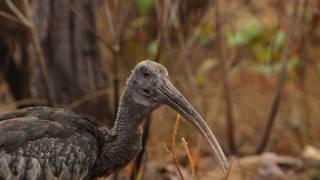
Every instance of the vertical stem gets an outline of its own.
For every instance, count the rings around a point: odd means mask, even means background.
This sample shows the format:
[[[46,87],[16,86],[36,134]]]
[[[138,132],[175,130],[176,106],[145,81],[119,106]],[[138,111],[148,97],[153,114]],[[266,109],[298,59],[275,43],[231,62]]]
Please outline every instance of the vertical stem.
[[[228,71],[228,69],[225,56],[225,52],[223,39],[222,34],[222,29],[220,21],[220,13],[219,0],[216,0],[214,6],[215,4],[215,9],[216,29],[217,39],[219,46],[219,57],[221,61],[222,66],[223,84],[224,92],[224,96],[226,108],[227,128],[228,139],[228,143],[231,153],[233,154],[237,153],[235,142],[235,131],[233,113],[233,108],[231,100],[230,90],[230,86],[229,81],[227,69]]]
[[[114,119],[116,119],[119,103],[119,95],[120,97],[119,88],[119,81],[118,66],[118,60],[120,48],[119,46],[119,49],[115,49],[113,55],[113,72],[114,76],[113,83],[114,99]]]
[[[141,168],[142,162],[146,147],[146,145],[148,141],[150,132],[150,128],[152,119],[152,113],[146,118],[146,122],[145,122],[143,127],[142,142],[142,149],[137,156],[130,176],[130,180],[135,180],[137,177]],[[157,35],[157,45],[158,45],[155,57],[154,56],[154,61],[159,63],[162,48],[163,44],[163,30],[165,25],[164,25],[166,18],[164,17],[166,17],[164,13],[167,13],[165,8],[162,13],[162,17],[158,17],[159,25]]]
[[[112,22],[113,28],[111,26],[110,29],[113,29],[114,33],[115,39],[115,46],[112,47],[113,61],[113,73],[114,77],[113,81],[114,101],[114,122],[116,118],[118,110],[119,102],[119,88],[119,82],[120,82],[118,73],[118,69],[119,53],[121,49],[121,39],[120,39],[122,34],[119,27],[121,27],[122,26],[118,24],[114,24],[120,19],[119,15],[120,11],[120,5],[118,1],[115,1],[116,5],[115,10],[116,8],[116,13],[115,11],[116,16],[112,16],[116,19],[112,19]],[[118,180],[119,178],[119,171],[115,173],[113,177],[113,180]],[[118,22],[121,23],[123,22]]]
[[[39,40],[35,31],[34,27],[33,25],[30,29],[30,32],[31,40],[36,52],[35,51],[36,58],[40,67],[40,71],[41,79],[43,83],[46,97],[49,106],[55,106],[55,104],[52,92],[50,86],[49,81],[49,77],[48,72],[43,53]]]
[[[294,0],[293,3],[293,13],[291,16],[289,28],[287,37],[281,60],[282,62],[278,80],[277,85],[276,91],[273,100],[272,105],[268,118],[265,130],[262,137],[261,141],[256,150],[256,154],[261,154],[266,148],[270,138],[273,125],[275,121],[275,118],[277,114],[279,108],[279,104],[282,96],[282,91],[284,83],[284,82],[286,78],[287,65],[289,60],[289,46],[292,40],[292,35],[298,10],[299,0]]]
[[[300,106],[302,110],[301,111],[303,115],[302,118],[305,119],[305,124],[304,126],[297,129],[298,137],[299,135],[300,144],[303,146],[308,143],[312,142],[313,137],[310,134],[311,127],[311,123],[309,115],[310,114],[309,110],[308,93],[305,80],[306,80],[307,70],[306,64],[308,60],[307,50],[308,48],[308,42],[310,37],[311,37],[308,33],[308,28],[312,26],[311,25],[308,21],[308,16],[307,18],[309,0],[301,0],[301,8],[298,14],[299,17],[297,19],[297,24],[299,24],[298,28],[299,34],[299,41],[297,51],[297,56],[298,54],[300,60],[302,60],[302,64],[299,66],[298,73],[299,77],[298,82],[300,92],[301,90],[301,95],[300,95],[298,100],[301,101]],[[304,134],[306,135],[300,137],[299,134]]]

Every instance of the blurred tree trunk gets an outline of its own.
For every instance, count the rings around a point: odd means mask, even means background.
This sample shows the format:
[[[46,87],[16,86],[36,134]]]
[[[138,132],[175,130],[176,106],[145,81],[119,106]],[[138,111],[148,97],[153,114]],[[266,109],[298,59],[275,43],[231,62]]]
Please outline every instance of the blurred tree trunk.
[[[98,43],[92,31],[95,31],[94,1],[88,0],[33,0],[34,19],[44,50],[47,62],[51,86],[53,90],[54,97],[57,103],[65,105],[69,104],[88,93],[99,89],[106,88],[107,84],[107,80],[106,75],[103,71],[102,63],[99,54]],[[108,106],[107,96],[103,96],[88,101],[74,110],[95,116],[99,119],[108,119],[112,116]],[[35,73],[33,85],[37,88],[32,93],[37,96],[43,96],[43,87],[40,83],[39,73]]]
[[[99,53],[98,43],[94,35],[95,27],[94,1],[88,0],[32,0],[33,18],[43,50],[46,61],[49,76],[49,80],[52,90],[54,99],[58,106],[68,105],[87,94],[107,87],[108,80],[103,68]],[[34,51],[29,42],[30,53],[30,57],[31,69],[29,69],[32,73],[28,73],[28,80],[21,84],[25,87],[29,87],[24,92],[23,96],[14,96],[17,100],[28,97],[44,97],[44,87],[40,75],[40,67],[35,60]],[[104,95],[86,101],[73,110],[90,115],[102,120],[106,120],[112,124],[111,118],[112,114],[108,105],[108,97]],[[8,59],[14,55],[6,51]],[[27,59],[20,56],[21,62],[27,61]],[[26,76],[19,76],[18,79]],[[16,87],[11,90],[17,89],[17,85]],[[26,67],[24,64],[22,67]]]
[[[30,80],[29,63],[30,58],[29,53],[29,47],[28,38],[26,35],[26,28],[22,25],[3,16],[0,16],[0,70],[5,79],[8,83],[11,93],[15,100],[19,100],[24,99],[30,97],[30,91],[29,84]],[[8,15],[12,15],[12,13],[9,9],[4,1],[0,1],[0,11],[7,13]],[[21,5],[21,1],[17,0],[12,1],[21,12],[25,12]]]

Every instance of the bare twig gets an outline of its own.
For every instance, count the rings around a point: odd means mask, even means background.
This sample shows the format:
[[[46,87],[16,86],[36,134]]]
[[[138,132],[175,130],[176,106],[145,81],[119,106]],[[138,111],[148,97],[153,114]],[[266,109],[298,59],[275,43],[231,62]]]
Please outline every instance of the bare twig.
[[[196,178],[195,168],[191,153],[188,147],[188,144],[184,137],[181,138],[182,144],[186,152],[187,153],[191,168],[192,174],[192,179],[195,180]]]
[[[232,167],[232,160],[230,160],[229,163],[229,167],[227,171],[227,173],[224,178],[224,180],[228,180],[230,176]]]
[[[174,162],[180,178],[183,180],[184,180],[183,174],[182,173],[179,167],[179,163],[176,157],[176,138],[180,122],[180,115],[178,114],[177,113],[176,120],[174,128],[172,135],[172,142],[171,153],[165,144],[163,146],[164,148],[167,152]]]
[[[299,86],[302,93],[303,98],[301,104],[305,116],[303,117],[305,120],[305,130],[301,133],[305,133],[307,135],[300,137],[302,138],[306,138],[304,142],[306,143],[310,142],[313,138],[311,134],[310,133],[311,126],[310,109],[310,105],[307,98],[309,91],[308,93],[308,88],[306,88],[307,70],[307,62],[311,60],[310,59],[308,55],[308,51],[310,42],[310,38],[312,38],[312,36],[310,32],[311,25],[309,21],[308,20],[308,12],[309,12],[308,8],[309,0],[302,0],[302,4],[299,19],[299,26],[297,26],[299,30],[300,36],[300,40],[298,44],[298,55],[302,61],[302,63],[298,71],[299,73]]]
[[[87,101],[89,101],[93,99],[98,97],[103,96],[110,94],[107,90],[108,89],[102,89],[98,90],[88,93],[81,97],[77,99],[71,103],[65,108],[70,109],[74,109],[78,107]]]
[[[49,82],[49,77],[47,67],[45,61],[45,60],[42,49],[40,44],[39,39],[35,30],[35,28],[32,28],[30,33],[31,39],[32,42],[35,49],[35,53],[41,70],[40,70],[42,82],[43,82],[45,91],[46,97],[48,101],[48,105],[51,106],[55,106],[55,104],[52,91],[51,90]]]
[[[290,23],[286,40],[281,60],[282,62],[278,80],[275,94],[273,100],[271,110],[268,116],[268,118],[265,131],[264,132],[260,143],[257,148],[256,153],[257,154],[261,154],[265,149],[268,143],[271,133],[272,129],[279,107],[280,102],[282,95],[282,91],[286,76],[287,65],[289,60],[289,48],[290,44],[291,44],[293,31],[295,26],[295,22],[298,14],[299,0],[294,0],[293,3],[293,13],[291,16]]]
[[[228,68],[226,60],[224,45],[222,34],[222,29],[220,21],[220,9],[219,0],[216,0],[214,5],[215,7],[216,36],[219,46],[219,56],[222,66],[222,73],[224,92],[224,96],[226,108],[227,128],[228,138],[228,142],[231,153],[236,154],[237,152],[235,141],[235,129],[233,113],[233,107],[230,92],[230,87],[228,75]]]
[[[48,104],[46,103],[48,103],[46,99],[36,98],[25,98],[27,99],[23,99],[16,101],[4,104],[1,105],[4,106],[14,106],[18,107],[25,106],[35,105],[40,106],[44,106]]]
[[[110,27],[114,33],[114,37],[113,42],[114,40],[114,46],[112,46],[113,64],[113,72],[114,78],[113,76],[114,97],[114,117],[116,117],[119,102],[120,92],[120,86],[119,88],[120,79],[118,71],[119,66],[118,64],[120,57],[121,49],[122,49],[121,45],[124,37],[123,37],[125,30],[127,19],[126,19],[130,11],[129,11],[133,1],[129,1],[124,7],[122,7],[120,2],[116,1],[115,11],[115,15],[111,16],[110,15],[109,21],[112,21],[108,23],[113,26],[110,26]],[[106,7],[106,12],[110,11],[110,7]],[[121,8],[125,9],[122,12]]]
[[[175,165],[176,165],[179,175],[182,178],[180,179],[184,179],[181,171],[179,168],[179,164],[177,159],[176,156],[176,138],[180,122],[180,115],[178,114],[177,113],[176,120],[173,133],[172,134],[172,144],[171,151],[174,158]]]
[[[170,151],[166,145],[167,144],[163,144],[163,148],[167,153],[172,160],[176,162],[177,160],[175,156],[173,156],[173,155]],[[175,166],[178,172],[179,176],[181,180],[184,180],[184,177],[181,171],[179,164],[175,164]]]
[[[24,26],[26,25],[19,20],[19,19],[14,16],[13,16],[10,14],[4,11],[0,11],[0,16],[1,16],[9,20],[9,21],[13,21],[14,22],[22,25]]]
[[[27,27],[31,28],[32,24],[32,22],[21,12],[11,0],[5,0],[6,5],[7,5],[12,12],[13,12],[17,19],[19,19],[21,23],[25,25]],[[28,8],[27,6],[26,8]]]
[[[26,15],[23,14],[16,6],[11,0],[5,0],[5,3],[14,14],[19,21],[28,29],[30,39],[35,51],[36,58],[40,67],[40,72],[42,81],[44,85],[44,88],[46,96],[48,103],[49,106],[53,106],[55,105],[53,95],[50,86],[49,82],[49,78],[47,69],[44,56],[37,32],[33,22],[31,18],[31,13],[32,11],[30,3],[26,0],[23,1],[23,4],[26,11]]]
[[[174,157],[176,157],[176,138],[180,122],[180,118],[181,118],[179,114],[177,114],[174,128],[172,135],[172,145],[171,150]],[[178,162],[175,163],[178,164]]]

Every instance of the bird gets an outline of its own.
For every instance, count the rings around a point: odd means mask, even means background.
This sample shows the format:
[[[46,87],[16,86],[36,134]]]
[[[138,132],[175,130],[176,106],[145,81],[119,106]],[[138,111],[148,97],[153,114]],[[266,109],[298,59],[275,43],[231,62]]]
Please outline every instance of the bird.
[[[93,118],[64,109],[41,106],[29,107],[12,112],[0,115],[0,179],[11,180],[54,180],[59,179],[63,180],[94,179],[98,177],[106,177],[119,170],[129,163],[137,154],[141,149],[141,142],[142,134],[140,125],[148,114],[162,105],[167,105],[172,108],[180,114],[198,130],[203,137],[208,143],[217,159],[223,172],[226,172],[228,168],[228,162],[225,155],[216,138],[209,127],[200,115],[179,91],[175,87],[170,80],[167,69],[162,65],[151,60],[145,60],[140,62],[135,66],[126,82],[124,90],[121,96],[117,114],[114,126],[109,129],[104,126],[98,126]]]

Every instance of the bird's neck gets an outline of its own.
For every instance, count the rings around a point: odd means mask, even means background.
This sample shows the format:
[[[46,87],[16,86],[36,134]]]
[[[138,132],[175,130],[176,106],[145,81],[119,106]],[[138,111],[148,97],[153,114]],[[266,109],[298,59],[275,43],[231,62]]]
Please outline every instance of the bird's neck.
[[[130,86],[125,89],[124,93],[121,98],[118,110],[117,116],[114,127],[112,129],[113,133],[120,135],[124,132],[129,133],[127,132],[134,133],[140,130],[139,129],[139,128],[144,118],[146,118],[149,113],[154,109],[154,107],[146,106],[142,104],[136,102],[133,97],[133,93],[130,87]]]
[[[111,130],[111,135],[114,139],[109,142],[110,137],[106,137],[105,143],[103,148],[102,153],[98,159],[96,164],[96,168],[97,174],[102,174],[107,175],[118,170],[130,162],[137,154],[141,149],[141,134],[140,125],[145,117],[156,107],[145,106],[142,104],[135,102],[130,86],[127,85],[126,90],[122,96],[118,110],[116,121],[114,126]]]

